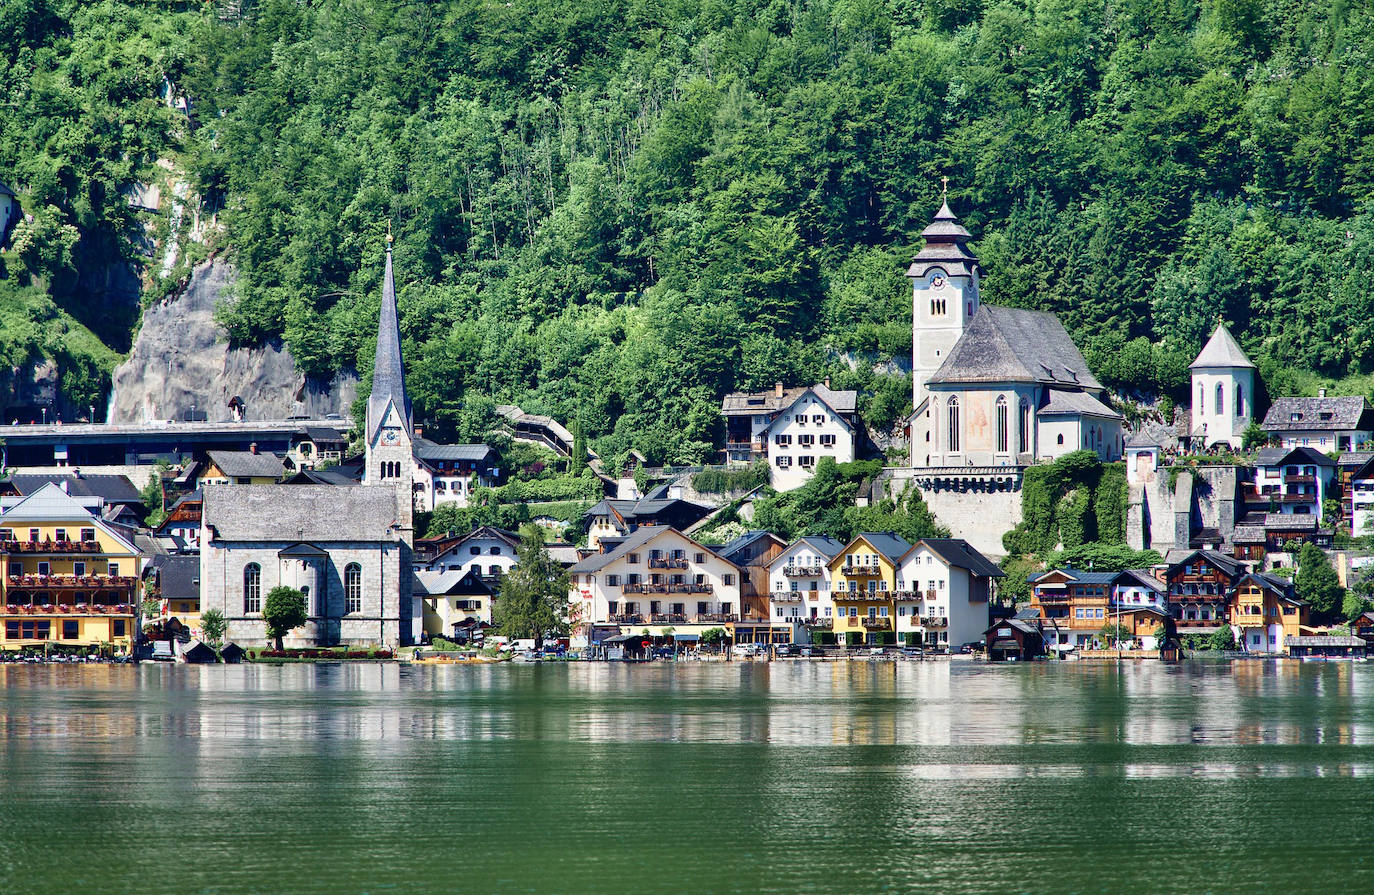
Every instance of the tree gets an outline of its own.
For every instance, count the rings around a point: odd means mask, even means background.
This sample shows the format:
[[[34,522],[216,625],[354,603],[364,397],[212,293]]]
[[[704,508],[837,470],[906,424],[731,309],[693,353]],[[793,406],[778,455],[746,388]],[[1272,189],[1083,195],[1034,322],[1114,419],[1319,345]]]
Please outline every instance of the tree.
[[[222,612],[212,607],[201,612],[200,627],[202,636],[207,644],[217,651],[221,646],[227,630],[227,624]]]
[[[1338,577],[1324,551],[1312,543],[1305,543],[1299,552],[1297,570],[1294,581],[1297,596],[1309,603],[1314,620],[1324,624],[1336,618],[1342,606],[1343,590],[1340,586]]]
[[[1113,648],[1119,643],[1124,643],[1132,640],[1132,636],[1127,626],[1114,622],[1107,622],[1099,632],[1098,637],[1105,647]]]
[[[567,572],[553,560],[544,548],[542,529],[530,523],[522,529],[516,565],[502,578],[499,597],[494,606],[493,617],[494,626],[499,633],[513,639],[534,638],[537,649],[542,647],[543,638],[550,633],[565,633],[568,629],[568,613],[569,579]]]
[[[1243,433],[1242,440],[1242,445],[1245,450],[1251,450],[1264,447],[1268,442],[1268,435],[1260,425],[1256,422],[1252,421],[1246,428]]]
[[[700,639],[702,643],[712,646],[718,646],[726,639],[727,633],[723,628],[711,628],[701,632]]]
[[[1207,638],[1207,649],[1218,651],[1234,651],[1237,647],[1234,633],[1230,625],[1223,624]]]
[[[267,594],[263,610],[263,616],[267,626],[267,636],[273,639],[277,650],[283,650],[282,638],[288,632],[304,624],[308,618],[305,594],[300,590],[284,586],[276,586]]]

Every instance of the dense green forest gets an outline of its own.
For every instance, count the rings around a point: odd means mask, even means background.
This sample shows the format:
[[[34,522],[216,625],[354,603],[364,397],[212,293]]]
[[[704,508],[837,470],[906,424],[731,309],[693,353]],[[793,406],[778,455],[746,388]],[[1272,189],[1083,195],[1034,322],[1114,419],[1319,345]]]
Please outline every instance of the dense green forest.
[[[908,401],[907,378],[875,373],[871,361],[909,352],[909,294],[901,273],[949,175],[951,200],[975,235],[989,302],[1058,310],[1104,380],[1123,393],[1186,395],[1186,365],[1220,317],[1259,362],[1270,392],[1310,389],[1320,375],[1364,391],[1374,366],[1374,223],[1368,201],[1374,174],[1374,14],[1367,4],[1289,0],[770,0],[223,0],[212,2],[5,0],[0,12],[0,179],[14,184],[34,218],[28,254],[9,265],[36,274],[58,309],[81,322],[95,319],[71,283],[70,226],[88,247],[137,259],[138,222],[120,192],[164,157],[175,161],[225,228],[219,244],[242,273],[221,321],[241,343],[283,335],[303,370],[320,376],[347,365],[368,373],[386,223],[393,223],[411,387],[420,416],[447,435],[468,436],[494,400],[567,419],[607,458],[637,447],[655,461],[699,461],[721,438],[718,397],[725,391],[832,375],[838,386],[864,390],[863,415],[877,427],[895,421]],[[187,121],[160,99],[165,79],[193,105]],[[118,351],[129,334],[101,334]],[[150,294],[170,285],[149,275]]]

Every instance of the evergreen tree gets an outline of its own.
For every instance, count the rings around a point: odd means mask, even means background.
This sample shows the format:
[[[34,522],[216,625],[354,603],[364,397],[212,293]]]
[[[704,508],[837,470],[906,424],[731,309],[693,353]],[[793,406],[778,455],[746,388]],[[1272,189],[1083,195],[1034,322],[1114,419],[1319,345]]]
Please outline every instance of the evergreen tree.
[[[1321,624],[1335,620],[1341,611],[1344,591],[1340,586],[1337,574],[1324,551],[1310,542],[1303,545],[1298,555],[1297,571],[1293,579],[1297,597],[1310,603],[1312,618]]]
[[[499,633],[513,639],[534,638],[537,648],[542,646],[543,638],[552,633],[566,633],[568,629],[569,576],[567,572],[551,558],[544,546],[542,531],[538,526],[531,524],[521,528],[521,544],[517,549],[517,563],[501,580],[499,596],[493,608],[493,625]]]

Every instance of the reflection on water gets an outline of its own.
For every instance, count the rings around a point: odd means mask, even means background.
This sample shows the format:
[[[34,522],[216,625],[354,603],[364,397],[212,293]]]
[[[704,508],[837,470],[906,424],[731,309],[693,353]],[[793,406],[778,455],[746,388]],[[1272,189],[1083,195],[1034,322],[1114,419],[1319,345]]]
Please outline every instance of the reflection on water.
[[[186,666],[0,666],[0,892],[274,892],[455,891],[527,892],[718,891],[855,892],[884,888],[953,891],[1211,891],[1300,890],[1374,883],[1374,874],[1345,843],[1367,818],[1368,776],[1374,775],[1374,667],[1331,663],[985,665],[958,662],[897,662],[426,667],[390,665]],[[1160,875],[1160,837],[1208,856]]]

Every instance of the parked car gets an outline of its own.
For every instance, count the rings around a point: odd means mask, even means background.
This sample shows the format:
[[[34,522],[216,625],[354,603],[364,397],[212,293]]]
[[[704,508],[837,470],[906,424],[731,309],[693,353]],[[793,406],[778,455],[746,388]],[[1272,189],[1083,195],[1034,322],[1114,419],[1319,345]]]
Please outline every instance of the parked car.
[[[912,646],[904,646],[901,651],[902,656],[908,658],[919,658],[924,656],[925,652],[922,647]]]

